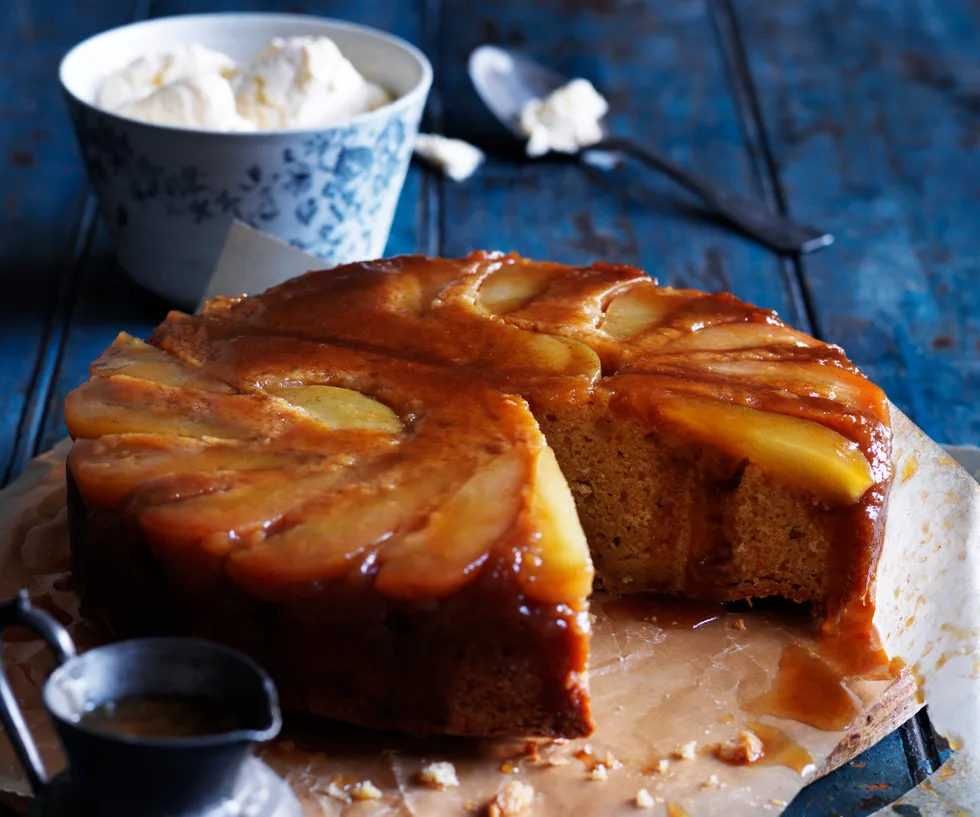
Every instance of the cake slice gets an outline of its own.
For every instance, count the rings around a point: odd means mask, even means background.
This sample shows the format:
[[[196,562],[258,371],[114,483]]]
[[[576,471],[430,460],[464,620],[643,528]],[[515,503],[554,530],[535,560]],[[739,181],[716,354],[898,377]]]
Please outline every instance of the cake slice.
[[[120,637],[151,633],[194,634],[237,646],[259,659],[276,677],[285,706],[362,724],[424,733],[582,735],[591,732],[586,676],[592,565],[566,482],[523,400],[485,388],[479,381],[456,377],[448,394],[444,373],[391,360],[379,375],[377,358],[342,349],[286,344],[275,365],[225,379],[123,334],[92,368],[93,378],[69,396],[65,418],[76,440],[69,461],[73,562],[86,609]],[[268,362],[249,338],[226,337],[217,331],[208,349]],[[339,384],[344,378],[371,379],[400,408],[406,421],[382,402]],[[303,366],[342,375],[304,386],[294,378]]]

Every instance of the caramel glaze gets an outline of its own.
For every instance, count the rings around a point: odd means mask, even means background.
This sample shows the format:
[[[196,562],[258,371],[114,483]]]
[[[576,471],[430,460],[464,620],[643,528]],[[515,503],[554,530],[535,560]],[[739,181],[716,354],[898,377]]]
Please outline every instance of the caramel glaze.
[[[729,546],[719,523],[721,502],[737,485],[747,461],[724,450],[725,427],[715,436],[694,433],[661,414],[664,400],[708,400],[807,420],[831,429],[857,445],[869,464],[874,483],[857,502],[826,501],[823,512],[838,531],[825,599],[814,601],[834,620],[848,599],[868,601],[883,537],[883,509],[891,475],[891,435],[885,394],[862,376],[840,349],[786,327],[773,312],[744,303],[730,295],[661,288],[634,267],[606,264],[575,268],[495,253],[475,252],[460,261],[407,256],[312,273],[293,279],[263,295],[238,299],[217,299],[204,310],[207,318],[233,324],[235,330],[279,344],[282,338],[324,340],[403,359],[451,367],[457,377],[476,376],[493,388],[520,393],[534,406],[590,401],[646,423],[699,468],[704,487],[685,593],[697,597],[711,592],[714,564],[724,563]],[[606,310],[619,295],[636,292],[655,296],[657,323],[632,338],[615,338],[604,332]],[[483,288],[499,274],[517,274],[536,283],[530,295],[500,315],[491,313],[480,304]],[[600,364],[594,371],[576,350],[558,359],[534,347],[532,335],[568,337],[594,350]],[[157,331],[154,342],[172,350],[175,331],[188,322],[198,326],[201,319],[175,315]],[[279,366],[275,351],[259,346],[254,353],[271,371]],[[398,386],[374,393],[398,411]],[[708,329],[723,333],[718,341],[709,340]],[[372,384],[361,382],[356,387],[370,391]]]

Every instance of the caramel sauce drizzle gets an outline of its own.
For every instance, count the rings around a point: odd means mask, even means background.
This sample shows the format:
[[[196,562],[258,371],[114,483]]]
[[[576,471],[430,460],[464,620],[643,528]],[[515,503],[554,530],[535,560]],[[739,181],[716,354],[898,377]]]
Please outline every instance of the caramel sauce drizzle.
[[[879,636],[872,622],[873,606],[865,604],[854,604],[845,609],[836,622],[827,622],[812,647],[797,641],[784,649],[773,684],[769,690],[742,707],[748,712],[795,720],[825,731],[840,731],[846,729],[861,711],[860,703],[846,685],[847,679],[888,680],[898,676],[902,662],[889,660],[881,645]]]
[[[802,775],[813,766],[813,759],[807,750],[790,739],[784,732],[773,726],[757,722],[751,722],[747,725],[763,744],[763,756],[757,761],[758,765],[780,765],[791,769]]]

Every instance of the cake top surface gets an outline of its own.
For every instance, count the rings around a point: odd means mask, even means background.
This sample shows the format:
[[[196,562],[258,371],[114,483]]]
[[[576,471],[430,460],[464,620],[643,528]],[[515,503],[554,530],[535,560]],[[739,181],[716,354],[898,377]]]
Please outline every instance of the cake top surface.
[[[221,563],[239,585],[256,595],[296,594],[332,578],[362,576],[387,596],[407,599],[448,595],[480,576],[503,575],[534,602],[582,607],[591,587],[592,567],[567,486],[529,410],[593,403],[667,433],[681,447],[708,445],[804,488],[829,507],[864,504],[871,515],[881,504],[867,501],[889,478],[890,442],[887,400],[837,348],[789,328],[775,314],[726,295],[662,288],[636,268],[607,264],[573,267],[478,251],[459,261],[407,256],[310,273],[257,296],[215,299],[196,317],[173,312],[147,345],[123,335],[92,367],[93,378],[68,398],[65,418],[76,443],[71,466],[89,501],[108,510],[125,502],[152,544],[176,561]]]

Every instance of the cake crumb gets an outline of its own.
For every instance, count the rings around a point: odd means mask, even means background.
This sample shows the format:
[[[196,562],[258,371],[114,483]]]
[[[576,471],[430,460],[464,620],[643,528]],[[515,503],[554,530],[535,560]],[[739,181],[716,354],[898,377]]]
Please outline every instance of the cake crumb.
[[[352,800],[357,801],[375,800],[382,799],[383,795],[382,791],[369,780],[360,781],[352,785],[349,790],[349,795]]]
[[[526,813],[533,801],[535,792],[532,786],[526,783],[515,781],[511,781],[502,787],[488,807],[488,817],[514,817]]]
[[[718,745],[715,750],[716,757],[723,762],[733,765],[748,765],[756,762],[764,756],[764,747],[762,742],[756,734],[743,729],[733,740]]]
[[[741,631],[745,631],[746,627],[744,619],[740,618],[735,620],[733,624],[734,629]]]
[[[651,809],[654,807],[655,803],[654,799],[646,789],[641,789],[636,793],[635,802],[636,807],[642,809]]]
[[[449,762],[433,762],[423,767],[418,776],[419,782],[424,785],[439,789],[443,789],[451,787],[459,787],[459,782],[455,768],[453,764]]]
[[[533,764],[541,763],[540,744],[536,741],[530,739],[525,742],[522,753],[528,760],[528,761]]]
[[[607,749],[604,759],[599,762],[609,770],[613,770],[622,768],[623,764]]]
[[[674,757],[678,759],[691,760],[695,759],[697,754],[697,741],[690,741],[683,744],[674,752]]]
[[[656,770],[659,774],[664,775],[668,774],[670,766],[670,761],[666,758],[660,758],[657,762],[656,766]]]
[[[711,774],[706,781],[701,784],[701,789],[711,790],[721,788],[722,784],[721,784],[717,775],[715,774]]]
[[[599,763],[590,771],[590,779],[599,782],[603,782],[608,780],[608,771],[606,765]]]
[[[773,805],[781,807],[785,807],[787,804],[787,802],[777,798],[772,798],[768,801]]]
[[[520,771],[520,766],[511,760],[505,760],[498,769],[503,773],[510,774],[518,774]]]
[[[338,785],[335,781],[331,780],[327,788],[326,792],[328,796],[348,804],[352,802],[351,798],[343,788]]]

